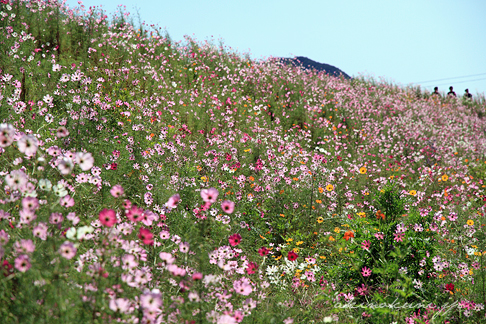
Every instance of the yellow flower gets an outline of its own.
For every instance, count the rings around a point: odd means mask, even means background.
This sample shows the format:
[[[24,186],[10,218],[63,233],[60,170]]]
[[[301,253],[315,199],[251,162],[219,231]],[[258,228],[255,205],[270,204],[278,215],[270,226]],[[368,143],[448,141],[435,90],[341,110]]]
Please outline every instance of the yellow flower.
[[[335,227],[334,232],[336,233],[340,233],[340,228],[339,227]]]
[[[360,168],[359,171],[361,174],[365,174],[367,171],[366,166],[365,168],[364,166]]]
[[[293,250],[295,253],[299,253],[299,248],[293,248]]]
[[[445,173],[442,177],[442,181],[447,181],[448,179],[448,177]]]
[[[300,245],[304,243],[303,241],[299,241],[294,244],[299,245]]]
[[[410,195],[415,196],[417,192],[415,190],[411,190],[409,193]]]
[[[356,214],[362,218],[365,218],[366,217],[366,213],[364,212],[360,212]]]
[[[285,241],[290,242],[294,241],[293,240],[292,238],[289,238]]]
[[[467,223],[467,225],[472,226],[474,225],[474,221],[472,220],[468,220]]]
[[[326,259],[326,256],[320,256],[321,259]]]
[[[324,221],[323,217],[318,217],[317,220],[318,223],[322,223]]]
[[[332,184],[330,184],[326,186],[326,190],[328,191],[332,191],[334,188]]]

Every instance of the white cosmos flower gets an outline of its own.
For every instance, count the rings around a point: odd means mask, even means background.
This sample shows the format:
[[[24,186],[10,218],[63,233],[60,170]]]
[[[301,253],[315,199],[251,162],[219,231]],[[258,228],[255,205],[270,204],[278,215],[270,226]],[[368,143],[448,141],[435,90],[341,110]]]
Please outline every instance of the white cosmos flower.
[[[64,184],[58,183],[57,185],[53,186],[53,190],[54,194],[60,197],[63,197],[67,195],[68,193],[68,192],[63,185]]]
[[[52,187],[52,183],[47,179],[42,179],[40,180],[39,181],[39,188],[42,190],[46,191],[50,191]]]

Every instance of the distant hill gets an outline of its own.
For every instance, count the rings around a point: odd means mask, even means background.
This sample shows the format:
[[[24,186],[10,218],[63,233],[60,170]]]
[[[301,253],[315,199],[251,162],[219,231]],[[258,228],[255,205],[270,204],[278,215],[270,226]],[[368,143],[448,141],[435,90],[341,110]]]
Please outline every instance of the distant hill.
[[[291,63],[295,66],[301,65],[305,68],[315,69],[318,71],[324,71],[328,74],[338,76],[343,75],[347,79],[351,79],[351,77],[341,70],[331,65],[317,62],[310,59],[306,57],[298,56],[294,58],[281,58],[282,61],[286,63]]]

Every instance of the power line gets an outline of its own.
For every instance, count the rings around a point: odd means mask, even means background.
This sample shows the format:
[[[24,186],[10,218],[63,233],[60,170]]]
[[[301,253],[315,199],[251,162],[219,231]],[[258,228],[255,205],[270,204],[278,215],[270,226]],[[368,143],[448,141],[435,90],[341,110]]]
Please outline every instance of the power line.
[[[458,79],[462,78],[478,76],[482,75],[486,75],[486,73],[482,73],[478,74],[464,76],[456,77],[440,79],[427,81],[415,82],[415,84],[422,83],[427,83],[441,81],[447,80]]]
[[[453,84],[462,83],[471,82],[483,80],[486,80],[486,78],[479,78],[481,79],[469,80],[463,81],[453,82]],[[434,86],[439,86],[451,84],[452,83],[445,83],[436,85]]]

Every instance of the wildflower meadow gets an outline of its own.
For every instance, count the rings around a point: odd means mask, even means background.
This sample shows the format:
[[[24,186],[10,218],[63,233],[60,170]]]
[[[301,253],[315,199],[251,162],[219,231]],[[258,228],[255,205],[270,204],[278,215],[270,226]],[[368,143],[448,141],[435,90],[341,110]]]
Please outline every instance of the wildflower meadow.
[[[69,7],[56,0],[1,0],[0,9],[0,323],[486,323],[486,253],[485,228],[486,125],[484,97],[469,99],[432,96],[418,88],[405,88],[367,78],[339,78],[285,64],[277,58],[255,60],[222,44],[190,38],[175,42],[157,26],[133,23],[135,19],[121,8],[110,17],[98,7]]]

